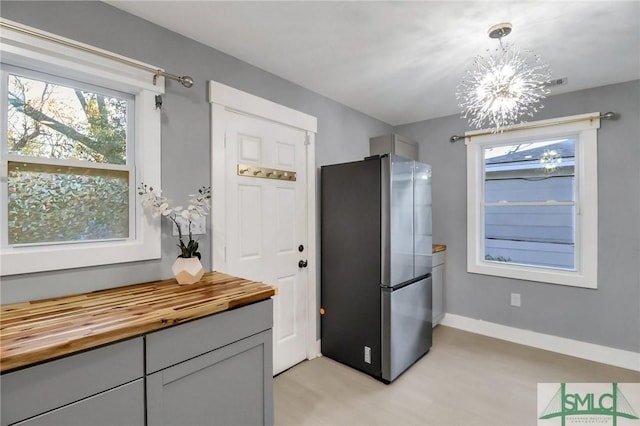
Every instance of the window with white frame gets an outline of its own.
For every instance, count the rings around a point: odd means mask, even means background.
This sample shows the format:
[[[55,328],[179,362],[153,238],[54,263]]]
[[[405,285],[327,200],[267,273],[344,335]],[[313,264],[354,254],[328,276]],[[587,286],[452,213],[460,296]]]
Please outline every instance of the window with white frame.
[[[468,272],[590,288],[597,288],[597,130],[600,126],[597,113],[526,124],[506,133],[490,134],[480,131],[467,133],[468,195],[468,257]]]
[[[72,46],[81,44],[68,40],[64,45],[17,31],[3,28],[1,44],[2,54],[0,88],[2,133],[0,137],[0,241],[1,275],[8,275],[160,258],[160,231],[157,220],[148,220],[138,206],[136,186],[141,180],[160,185],[160,113],[154,109],[154,96],[162,92],[162,86],[154,86],[150,72],[113,59],[113,54],[99,55]]]

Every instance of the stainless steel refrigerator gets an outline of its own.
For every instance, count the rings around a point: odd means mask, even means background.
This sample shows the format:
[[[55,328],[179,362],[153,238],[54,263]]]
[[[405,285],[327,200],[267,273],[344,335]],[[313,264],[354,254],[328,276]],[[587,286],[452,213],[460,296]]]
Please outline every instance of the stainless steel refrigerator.
[[[321,169],[321,348],[324,355],[376,377],[389,384],[429,350],[432,343],[432,281],[431,166],[393,155],[369,157],[362,161],[325,166]]]

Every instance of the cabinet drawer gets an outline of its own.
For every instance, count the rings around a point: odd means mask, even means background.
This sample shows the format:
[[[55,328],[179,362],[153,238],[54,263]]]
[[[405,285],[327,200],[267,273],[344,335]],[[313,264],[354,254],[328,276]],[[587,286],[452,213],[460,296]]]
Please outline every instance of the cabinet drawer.
[[[46,412],[143,377],[144,373],[144,350],[142,337],[103,347],[6,374],[0,376],[2,422],[3,426]]]
[[[205,353],[266,330],[272,328],[272,300],[268,299],[254,304],[216,314],[190,322],[148,334],[146,338],[146,362],[147,374],[152,373]]]
[[[145,422],[144,387],[144,379],[139,379],[135,381],[88,398],[16,424],[15,426],[126,426],[144,426]]]

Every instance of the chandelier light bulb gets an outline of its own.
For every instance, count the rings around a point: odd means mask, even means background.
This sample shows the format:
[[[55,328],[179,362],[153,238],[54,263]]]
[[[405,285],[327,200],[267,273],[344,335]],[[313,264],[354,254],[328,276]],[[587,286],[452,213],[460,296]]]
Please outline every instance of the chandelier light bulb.
[[[505,128],[523,121],[523,117],[532,117],[542,106],[540,102],[549,92],[546,84],[550,79],[550,71],[548,65],[543,62],[539,56],[531,52],[518,50],[508,44],[503,44],[501,38],[511,31],[511,24],[500,24],[490,29],[490,38],[499,38],[500,46],[494,50],[488,49],[485,55],[479,55],[475,58],[473,66],[464,73],[463,78],[456,90],[456,96],[464,118],[468,119],[469,124],[477,128],[491,128],[493,132],[501,132]],[[501,27],[508,25],[508,32]]]
[[[543,171],[547,174],[552,174],[560,167],[562,163],[562,159],[557,150],[545,150],[541,156],[540,161],[541,167],[542,165]]]

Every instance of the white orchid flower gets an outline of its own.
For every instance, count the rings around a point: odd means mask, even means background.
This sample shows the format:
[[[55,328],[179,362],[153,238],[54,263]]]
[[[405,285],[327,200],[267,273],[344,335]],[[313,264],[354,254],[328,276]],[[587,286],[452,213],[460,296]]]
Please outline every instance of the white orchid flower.
[[[154,218],[161,216],[171,220],[174,224],[178,226],[180,222],[188,221],[190,226],[193,221],[207,215],[210,208],[211,188],[204,186],[198,190],[199,194],[189,194],[190,199],[189,204],[185,210],[182,206],[171,207],[172,202],[167,198],[162,196],[162,191],[158,188],[154,188],[142,183],[138,188],[141,205],[146,209],[152,208]],[[179,234],[180,245],[182,252],[181,257],[188,257],[199,256],[197,250],[198,244],[192,244],[192,238],[191,229],[189,229],[189,245],[183,244],[183,235]]]

